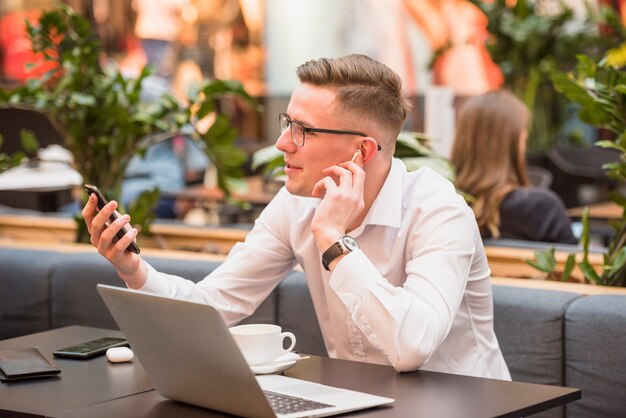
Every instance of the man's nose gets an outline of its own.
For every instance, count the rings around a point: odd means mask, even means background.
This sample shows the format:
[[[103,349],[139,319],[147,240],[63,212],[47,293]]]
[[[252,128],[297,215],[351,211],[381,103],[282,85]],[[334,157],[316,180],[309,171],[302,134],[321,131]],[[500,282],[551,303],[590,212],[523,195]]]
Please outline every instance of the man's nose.
[[[291,153],[295,152],[296,146],[292,139],[290,130],[286,129],[278,138],[276,142],[276,148],[280,151],[286,153]]]

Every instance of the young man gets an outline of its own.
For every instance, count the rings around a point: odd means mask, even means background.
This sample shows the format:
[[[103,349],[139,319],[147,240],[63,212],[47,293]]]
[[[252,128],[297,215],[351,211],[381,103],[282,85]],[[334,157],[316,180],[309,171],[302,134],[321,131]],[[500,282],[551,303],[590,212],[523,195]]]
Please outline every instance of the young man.
[[[276,145],[285,155],[286,184],[262,213],[244,242],[236,245],[222,265],[198,284],[157,272],[136,254],[123,251],[137,235],[135,228],[116,244],[111,241],[115,234],[130,218],[124,216],[107,227],[105,222],[117,205],[113,201],[96,215],[96,202],[92,196],[83,211],[95,247],[112,263],[129,287],[215,306],[230,326],[251,314],[279,282],[297,263],[303,267],[329,356],[338,358],[392,365],[399,371],[423,369],[504,379],[511,379],[494,333],[490,273],[473,213],[448,181],[427,168],[409,174],[401,162],[393,158],[396,139],[410,106],[402,94],[400,78],[387,67],[361,54],[341,58],[310,61],[296,69],[301,84],[295,89],[286,112],[280,115],[281,133]]]

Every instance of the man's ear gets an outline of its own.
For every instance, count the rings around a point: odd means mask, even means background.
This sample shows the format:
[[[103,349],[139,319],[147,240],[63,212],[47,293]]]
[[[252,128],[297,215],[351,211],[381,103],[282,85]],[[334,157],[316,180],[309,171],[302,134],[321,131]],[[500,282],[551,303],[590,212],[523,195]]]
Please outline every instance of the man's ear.
[[[373,158],[379,150],[379,146],[376,140],[370,137],[366,137],[362,139],[360,148],[362,153],[363,159],[363,164],[365,164]]]

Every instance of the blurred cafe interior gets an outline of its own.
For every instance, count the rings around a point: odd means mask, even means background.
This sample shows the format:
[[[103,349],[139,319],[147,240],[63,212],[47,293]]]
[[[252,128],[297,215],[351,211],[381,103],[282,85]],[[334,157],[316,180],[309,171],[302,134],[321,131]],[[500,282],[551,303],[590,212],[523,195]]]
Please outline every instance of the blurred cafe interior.
[[[514,381],[546,386],[522,386],[483,393],[485,379],[475,386],[441,380],[420,371],[397,376],[392,368],[368,370],[392,391],[422,382],[414,392],[440,395],[434,403],[441,415],[426,408],[427,416],[464,416],[457,408],[481,404],[476,416],[624,417],[626,406],[623,390],[626,384],[626,139],[626,0],[0,0],[0,351],[20,345],[42,345],[48,355],[56,337],[94,338],[120,332],[95,289],[96,283],[121,284],[117,273],[94,249],[81,212],[88,198],[83,184],[94,184],[131,219],[143,255],[162,270],[198,281],[224,261],[229,251],[244,240],[262,212],[286,183],[283,155],[276,147],[292,93],[299,83],[295,68],[310,60],[364,54],[397,72],[412,105],[396,143],[394,156],[410,171],[433,170],[448,179],[474,212],[493,284],[494,330]],[[62,362],[59,391],[73,395],[52,397],[45,387],[0,385],[0,416],[117,416],[116,411],[131,411],[131,416],[205,416],[180,406],[162,403],[140,369],[110,368],[99,395],[73,378],[79,369]],[[312,356],[316,370],[290,362],[291,372],[362,390],[365,383],[324,364],[327,354],[302,270],[297,266],[250,319],[278,324],[298,337],[297,351]],[[410,397],[403,393],[395,407],[402,412]],[[564,387],[581,388],[581,392],[549,392]],[[27,400],[34,394],[43,400],[39,407]],[[446,405],[446,396],[464,399]],[[506,408],[494,404],[500,395]]]
[[[518,82],[529,69],[551,65],[563,52],[553,45],[521,69],[509,68],[528,47],[523,40],[508,56],[490,47],[505,32],[469,1],[426,1],[396,0],[388,2],[265,0],[158,0],[72,0],[63,2],[85,17],[95,29],[106,65],[116,67],[125,77],[137,77],[144,66],[150,65],[154,73],[144,81],[143,98],[149,101],[166,92],[184,101],[189,89],[203,80],[238,80],[259,105],[257,109],[237,100],[221,99],[220,107],[237,130],[236,145],[247,154],[245,176],[259,175],[263,170],[250,168],[254,152],[272,145],[278,136],[277,114],[285,110],[291,93],[297,84],[294,68],[309,59],[361,53],[381,61],[402,76],[405,90],[415,104],[405,123],[405,131],[423,133],[431,150],[443,159],[449,159],[455,132],[455,112],[465,99],[502,87],[521,92]],[[615,160],[616,153],[592,145],[612,134],[582,121],[576,115],[576,106],[555,94],[536,94],[536,108],[527,148],[528,172],[533,184],[553,189],[568,209],[609,200],[609,193],[621,186],[607,176],[601,165]],[[0,11],[0,85],[7,92],[38,74],[28,69],[38,56],[31,51],[24,21],[36,22],[41,13],[59,3],[42,0],[3,0]],[[535,1],[532,10],[550,25],[550,42],[574,36],[580,39],[612,31],[598,23],[593,11],[605,6],[612,7],[623,26],[625,2],[569,0],[559,7],[558,1]],[[7,155],[20,150],[18,133],[29,117],[36,118],[32,128],[40,148],[54,144],[63,145],[63,136],[46,122],[46,115],[28,116],[4,108],[2,119],[3,148]],[[46,211],[75,210],[76,205],[63,206],[68,201],[46,202],[1,183],[2,206]],[[183,142],[179,148],[189,148],[187,179],[182,183],[161,185],[161,191],[174,195],[191,184],[202,183],[211,161]],[[180,200],[180,209],[157,211],[164,218],[184,219],[190,208],[202,203]],[[229,219],[248,223],[255,217],[226,204],[224,214],[237,213]],[[149,158],[128,167],[129,183],[137,171],[153,169]],[[146,184],[129,184],[125,205],[129,205],[138,188],[147,188]],[[571,71],[573,53],[568,51],[569,57],[559,70]],[[539,93],[550,84],[546,76],[540,80]],[[610,231],[598,227],[599,239],[606,239]],[[584,40],[578,40],[581,54],[587,51]],[[574,221],[575,235],[580,236],[580,225]],[[612,32],[612,42],[619,42],[619,35]],[[605,44],[602,51],[592,51],[597,55],[610,49]],[[26,189],[38,186],[26,180]],[[208,222],[221,222],[214,215]],[[159,179],[149,184],[159,187]]]
[[[64,3],[90,24],[99,47],[98,66],[132,80],[141,77],[141,101],[156,104],[164,94],[190,106],[189,92],[210,80],[236,80],[254,103],[227,95],[216,99],[218,113],[226,115],[235,132],[232,145],[245,156],[240,160],[237,187],[225,194],[209,152],[192,135],[153,131],[135,151],[142,155],[124,156],[118,180],[106,186],[128,211],[140,194],[159,188],[157,201],[138,204],[156,217],[156,222],[247,228],[281,186],[280,154],[272,147],[280,133],[276,115],[286,109],[291,93],[298,83],[294,68],[310,59],[360,53],[381,61],[401,76],[404,88],[414,105],[405,122],[404,133],[418,146],[398,147],[397,154],[412,171],[428,164],[454,182],[455,168],[451,158],[459,107],[468,99],[496,89],[510,90],[522,100],[531,114],[525,146],[525,169],[531,185],[552,190],[567,209],[573,235],[578,241],[586,230],[592,246],[606,247],[615,233],[608,221],[621,218],[621,205],[612,197],[623,195],[623,183],[605,167],[620,159],[618,147],[595,146],[596,142],[616,140],[616,132],[578,117],[581,106],[565,97],[551,80],[554,71],[573,72],[577,53],[598,61],[624,42],[625,1],[506,1],[486,2],[462,0],[438,1],[421,0],[367,1],[337,0],[301,1],[279,0],[70,0],[60,3],[43,0],[4,0],[0,8],[0,86],[5,94],[0,105],[1,165],[0,180],[0,208],[9,215],[29,213],[47,217],[70,217],[77,214],[85,197],[80,185],[100,178],[87,179],[79,164],[82,157],[71,155],[80,139],[67,140],[67,129],[52,112],[21,102],[16,90],[34,80],[42,80],[53,64],[34,65],[43,55],[34,51],[25,23],[35,25],[42,14]],[[584,206],[592,205],[590,219],[581,221]],[[212,123],[206,117],[195,125],[205,130]],[[543,37],[543,48],[532,47]],[[151,68],[148,76],[141,76],[143,68]],[[23,141],[32,138],[28,150]]]

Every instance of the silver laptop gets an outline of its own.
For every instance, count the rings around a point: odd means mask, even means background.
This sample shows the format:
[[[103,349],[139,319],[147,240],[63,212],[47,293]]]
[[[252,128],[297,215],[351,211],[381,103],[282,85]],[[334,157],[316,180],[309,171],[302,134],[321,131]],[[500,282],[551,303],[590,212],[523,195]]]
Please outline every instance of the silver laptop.
[[[208,305],[178,300],[129,289],[98,284],[97,289],[157,391],[166,398],[240,416],[254,418],[277,417],[310,417],[327,416],[392,403],[394,399],[327,386],[279,375],[255,376],[248,365],[218,312]]]

